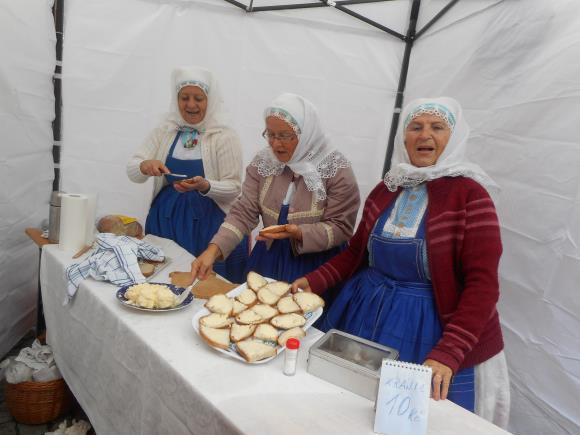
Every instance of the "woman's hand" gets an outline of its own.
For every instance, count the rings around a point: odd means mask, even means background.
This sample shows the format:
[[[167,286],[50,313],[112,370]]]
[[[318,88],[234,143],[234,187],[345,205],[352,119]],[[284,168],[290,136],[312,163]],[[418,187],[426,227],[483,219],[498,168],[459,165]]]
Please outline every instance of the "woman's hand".
[[[222,257],[221,251],[217,245],[213,244],[209,244],[208,248],[199,256],[192,262],[191,269],[191,273],[194,280],[198,278],[204,280],[212,273],[213,269],[213,265],[218,258]]]
[[[280,232],[276,233],[269,233],[257,236],[255,240],[262,241],[273,240],[290,238],[298,241],[302,241],[302,232],[299,226],[295,224],[285,224],[285,231]]]
[[[312,288],[311,290],[308,280],[304,277],[301,277],[293,282],[291,286],[291,291],[292,293],[296,293],[299,289],[303,290],[305,292],[312,292]]]
[[[178,192],[182,193],[195,190],[199,191],[203,194],[207,193],[210,188],[210,183],[203,177],[199,176],[195,176],[195,177],[188,179],[180,181],[174,182],[174,187]]]
[[[447,399],[450,384],[453,373],[451,369],[447,366],[431,359],[427,359],[423,364],[432,368],[432,398],[435,400],[443,400]]]
[[[140,163],[140,170],[144,175],[155,176],[160,176],[164,174],[170,173],[170,170],[166,167],[164,163],[159,160],[145,160]]]

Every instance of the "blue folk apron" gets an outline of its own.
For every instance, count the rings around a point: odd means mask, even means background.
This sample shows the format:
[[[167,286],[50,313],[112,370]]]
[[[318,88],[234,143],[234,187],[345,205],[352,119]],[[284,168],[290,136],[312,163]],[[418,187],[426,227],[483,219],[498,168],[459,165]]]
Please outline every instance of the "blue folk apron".
[[[152,203],[146,222],[146,233],[155,235],[173,240],[193,255],[198,257],[207,247],[209,242],[224,221],[225,214],[211,198],[202,195],[197,191],[192,191],[181,193],[175,190],[172,183],[183,179],[170,176],[166,176],[169,184],[162,189]],[[240,244],[230,255],[225,262],[217,262],[213,265],[215,272],[236,283],[241,283],[245,281],[245,276],[244,272],[248,254],[247,237]],[[182,132],[178,132],[170,148],[165,164],[172,173],[185,174],[190,178],[196,176],[205,176],[202,159],[184,160],[174,158],[173,153]]]
[[[290,241],[290,239],[273,240],[269,250],[265,241],[258,241],[255,245],[248,261],[248,271],[254,271],[259,273],[264,276],[278,280],[290,282],[314,270],[341,251],[340,247],[332,248],[322,252],[294,255]],[[288,223],[289,205],[283,203],[280,210],[277,224],[282,225]]]
[[[423,257],[425,238],[425,216],[415,238],[392,238],[381,235],[384,225],[393,207],[392,205],[379,219],[369,239],[368,247],[369,255],[369,267],[360,271],[345,284],[324,319],[320,328],[324,331],[335,328],[396,349],[400,352],[399,360],[422,364],[431,350],[441,338],[442,330],[435,303],[433,289]],[[460,371],[454,376],[449,390],[448,399],[470,411],[474,412],[474,367],[469,367]]]

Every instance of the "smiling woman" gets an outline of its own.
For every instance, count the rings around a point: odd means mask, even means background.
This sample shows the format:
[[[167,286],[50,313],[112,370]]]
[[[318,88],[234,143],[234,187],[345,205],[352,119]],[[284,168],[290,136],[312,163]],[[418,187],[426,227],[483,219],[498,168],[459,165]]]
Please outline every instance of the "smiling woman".
[[[240,193],[241,187],[242,156],[239,140],[236,134],[223,120],[222,102],[217,83],[212,72],[198,67],[182,67],[174,70],[172,77],[172,101],[165,121],[152,132],[128,163],[127,174],[132,181],[141,183],[153,176],[153,199],[146,223],[146,232],[173,240],[197,257],[223,222],[225,214]],[[245,280],[243,273],[247,256],[247,242],[245,238],[228,261],[216,264],[216,271],[231,281],[239,283]],[[185,175],[186,179],[173,174]]]

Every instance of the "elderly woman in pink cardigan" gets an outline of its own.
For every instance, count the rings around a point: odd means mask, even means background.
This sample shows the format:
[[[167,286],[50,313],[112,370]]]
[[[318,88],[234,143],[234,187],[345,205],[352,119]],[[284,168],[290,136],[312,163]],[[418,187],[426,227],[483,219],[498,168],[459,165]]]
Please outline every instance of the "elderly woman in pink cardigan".
[[[264,226],[283,225],[277,233],[262,235],[252,251],[248,264],[248,269],[277,280],[291,281],[311,271],[339,252],[342,245],[351,237],[360,201],[358,187],[349,161],[339,152],[330,146],[328,138],[322,130],[317,112],[313,104],[301,96],[285,93],[276,98],[264,111],[265,128],[263,135],[269,146],[259,152],[247,168],[241,196],[233,205],[225,220],[205,251],[192,264],[192,275],[203,279],[207,276],[216,260],[228,257],[232,251],[258,224],[261,217]]]

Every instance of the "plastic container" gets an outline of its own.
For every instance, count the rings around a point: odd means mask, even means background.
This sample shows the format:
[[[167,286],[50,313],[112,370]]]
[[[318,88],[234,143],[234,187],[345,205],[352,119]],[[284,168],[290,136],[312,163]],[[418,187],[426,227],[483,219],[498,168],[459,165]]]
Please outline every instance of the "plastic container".
[[[286,343],[286,347],[283,373],[288,376],[293,376],[296,372],[297,361],[298,353],[300,345],[300,341],[295,338],[289,338]]]

